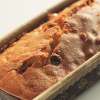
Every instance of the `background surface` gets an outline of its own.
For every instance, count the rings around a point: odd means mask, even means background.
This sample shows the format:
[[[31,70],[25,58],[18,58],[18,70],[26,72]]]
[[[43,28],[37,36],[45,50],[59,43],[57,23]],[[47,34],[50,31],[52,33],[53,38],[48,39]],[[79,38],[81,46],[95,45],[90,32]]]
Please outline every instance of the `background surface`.
[[[9,32],[15,29],[32,18],[37,16],[40,13],[45,11],[45,10],[59,2],[63,1],[61,0],[0,0],[0,38],[1,38],[7,34]],[[100,80],[98,83],[93,86],[93,87],[89,89],[78,97],[76,100],[100,100]]]

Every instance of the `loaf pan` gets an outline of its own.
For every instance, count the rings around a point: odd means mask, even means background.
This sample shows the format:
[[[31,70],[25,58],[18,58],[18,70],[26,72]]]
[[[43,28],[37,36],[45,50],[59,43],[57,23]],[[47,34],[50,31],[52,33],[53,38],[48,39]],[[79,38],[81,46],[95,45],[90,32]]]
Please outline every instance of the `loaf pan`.
[[[89,82],[90,81],[94,79],[89,80],[91,79],[89,77],[93,76],[94,74],[94,77],[99,77],[100,76],[100,72],[99,68],[100,62],[100,52],[98,52],[98,53],[88,60],[81,65],[73,71],[70,73],[60,81],[55,84],[33,99],[34,100],[64,100],[64,97],[63,99],[59,99],[59,95],[57,94],[62,94],[61,93],[66,90],[69,94],[67,95],[66,96],[67,99],[65,100],[68,100],[74,96],[80,93],[82,89],[86,87],[86,86]],[[76,0],[64,0],[62,1],[56,5],[52,7],[43,13],[39,15],[35,18],[34,18],[23,25],[17,29],[12,32],[9,33],[4,37],[0,40],[0,51],[1,53],[14,42],[16,41],[27,32],[31,31],[32,30],[44,22],[47,21],[47,14],[49,13],[58,12],[60,11],[74,2],[76,2]],[[0,90],[0,96],[1,100],[20,100],[20,99],[14,96],[13,96],[2,90]],[[73,93],[70,91],[74,89],[77,89],[78,92],[73,94]],[[86,83],[84,84],[83,85],[83,80],[86,80]],[[71,96],[70,97],[70,98],[67,97]],[[98,79],[100,78],[96,78]],[[97,81],[96,79],[95,81]],[[94,81],[93,82],[94,84]],[[83,88],[80,88],[81,87]]]

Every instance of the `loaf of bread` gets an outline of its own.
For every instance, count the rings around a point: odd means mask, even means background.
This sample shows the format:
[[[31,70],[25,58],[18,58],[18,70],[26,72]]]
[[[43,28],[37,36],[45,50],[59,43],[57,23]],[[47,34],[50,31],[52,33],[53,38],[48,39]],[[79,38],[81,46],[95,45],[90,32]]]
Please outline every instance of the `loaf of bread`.
[[[58,81],[59,81],[84,62],[95,54],[100,50],[100,4],[95,2],[93,1],[95,0],[80,0],[71,6],[67,8],[61,12],[57,14],[55,14],[49,15],[49,21],[45,23],[37,28],[21,37],[18,41],[15,42],[8,48],[2,53],[0,55],[0,89],[1,89],[7,92],[24,100],[30,100],[41,93],[45,90],[50,87]]]

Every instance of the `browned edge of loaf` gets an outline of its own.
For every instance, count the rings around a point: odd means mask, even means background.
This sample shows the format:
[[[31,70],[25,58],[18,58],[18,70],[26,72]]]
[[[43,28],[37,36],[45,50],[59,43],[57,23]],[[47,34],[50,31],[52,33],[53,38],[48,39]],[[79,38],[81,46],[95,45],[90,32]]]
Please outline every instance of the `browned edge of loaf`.
[[[27,26],[26,24],[23,28],[23,26],[17,29],[13,32],[11,32],[15,34],[10,34],[9,36],[9,34],[2,40],[1,38],[0,43],[0,53],[1,53],[7,49],[8,47],[9,49],[9,46],[13,43],[17,41],[24,35],[29,31],[32,30],[32,26],[31,24],[32,24],[31,22],[27,23]],[[81,0],[77,1],[65,8],[66,9],[62,8],[65,10],[59,11],[58,15],[59,14],[56,18],[54,18],[51,20],[44,23],[45,24],[50,22],[54,22],[59,19],[63,16],[67,16],[65,17],[69,16],[68,17],[75,13],[81,8],[88,5],[90,5],[96,0]],[[43,22],[44,20],[45,19],[47,15],[43,14],[45,15],[40,15],[38,18],[37,17],[35,21],[33,20],[35,19],[31,20],[31,21],[35,22],[37,20],[41,21],[39,20],[43,18]],[[40,28],[38,27],[36,28],[35,29]],[[33,28],[34,29],[34,25]],[[30,26],[31,28],[29,28]],[[66,1],[67,3],[67,0]]]

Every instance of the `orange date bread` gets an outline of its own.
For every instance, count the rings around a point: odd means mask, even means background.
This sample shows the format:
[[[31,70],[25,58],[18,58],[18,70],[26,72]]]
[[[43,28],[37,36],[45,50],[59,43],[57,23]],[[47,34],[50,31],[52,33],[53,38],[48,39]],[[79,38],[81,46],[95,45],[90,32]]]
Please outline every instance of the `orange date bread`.
[[[2,53],[0,55],[0,89],[1,89],[13,95],[25,100],[31,100],[38,95],[48,88],[50,87],[58,81],[59,81],[84,62],[95,54],[100,50],[100,4],[92,0],[80,0],[71,6],[67,8],[61,12],[55,15],[50,15],[49,18],[50,18],[48,22],[42,25],[30,32],[21,37],[18,41],[15,42],[8,48]]]

